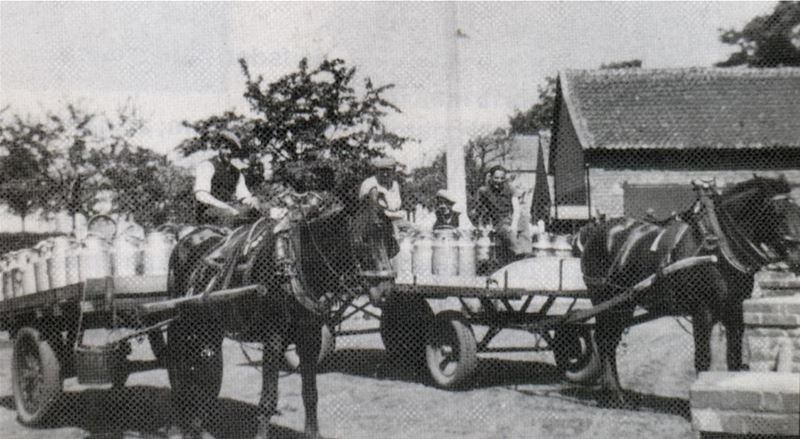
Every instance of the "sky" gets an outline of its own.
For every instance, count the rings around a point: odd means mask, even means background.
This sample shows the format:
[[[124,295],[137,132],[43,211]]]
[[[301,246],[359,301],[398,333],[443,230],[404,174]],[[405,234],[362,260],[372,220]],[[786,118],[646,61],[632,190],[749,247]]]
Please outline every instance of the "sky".
[[[180,125],[182,120],[196,120],[231,109],[245,112],[244,81],[237,59],[246,58],[252,71],[270,81],[296,69],[301,58],[307,57],[313,65],[324,59],[341,58],[358,69],[357,78],[369,77],[377,84],[396,84],[385,96],[403,111],[386,118],[390,129],[416,139],[394,155],[412,168],[428,162],[450,142],[464,142],[473,136],[506,126],[512,112],[532,106],[545,77],[564,69],[591,69],[612,61],[641,59],[645,68],[710,67],[735,49],[719,42],[719,28],[742,28],[752,17],[771,12],[775,2],[735,2],[385,3],[18,3],[0,2],[0,108],[11,106],[7,111],[36,116],[76,101],[87,108],[111,113],[130,100],[148,122],[135,140],[140,144],[176,158],[175,146],[193,133]],[[458,108],[459,128],[454,135],[451,123],[454,104]]]

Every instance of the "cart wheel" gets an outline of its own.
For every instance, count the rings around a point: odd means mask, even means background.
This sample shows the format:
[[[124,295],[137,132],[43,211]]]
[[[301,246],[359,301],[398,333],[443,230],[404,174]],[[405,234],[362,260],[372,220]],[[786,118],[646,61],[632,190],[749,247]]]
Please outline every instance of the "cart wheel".
[[[167,368],[170,385],[179,398],[195,398],[199,396],[206,398],[216,398],[219,394],[221,388],[223,373],[222,332],[211,326],[202,327],[202,322],[192,319],[179,319],[170,324],[167,330]]]
[[[585,328],[565,327],[555,331],[552,348],[556,364],[564,373],[566,379],[570,382],[580,384],[590,383],[598,377],[601,371],[601,366],[593,333],[590,329]]]
[[[18,330],[15,338],[12,363],[12,378],[14,398],[17,409],[19,419],[23,424],[30,425],[41,424],[57,402],[58,398],[62,391],[61,368],[56,355],[49,342],[42,339],[38,330],[28,327]]]
[[[318,364],[323,362],[326,358],[334,352],[335,348],[335,337],[327,325],[323,325],[321,332],[321,347],[318,359]],[[295,371],[298,370],[300,362],[299,356],[296,350],[296,346],[293,342],[287,348],[284,354],[284,362],[287,369],[291,371]]]
[[[463,315],[457,312],[449,311],[436,315],[433,326],[426,349],[426,359],[430,373],[437,385],[444,388],[454,388],[464,383],[474,372],[477,366],[477,350],[475,337],[468,323],[463,321]]]
[[[434,314],[429,304],[424,299],[417,297],[409,297],[395,296],[388,299],[387,303],[383,305],[380,328],[381,339],[389,356],[418,364],[422,364],[425,353],[426,339],[429,333],[434,318]]]

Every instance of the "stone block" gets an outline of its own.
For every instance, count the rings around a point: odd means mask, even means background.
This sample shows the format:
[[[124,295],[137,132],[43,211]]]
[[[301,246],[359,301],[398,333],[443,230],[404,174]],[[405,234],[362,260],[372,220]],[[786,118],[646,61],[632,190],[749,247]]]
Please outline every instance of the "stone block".
[[[754,298],[764,297],[785,296],[800,294],[800,277],[793,273],[776,271],[763,270],[756,273],[755,278],[753,294]]]
[[[759,372],[705,372],[700,374],[697,381],[691,386],[690,395],[693,427],[696,431],[705,432],[734,434],[785,435],[797,435],[800,430],[800,373]]]
[[[744,320],[746,325],[757,326],[778,326],[793,327],[790,329],[795,329],[800,326],[800,295],[788,296],[766,297],[745,300],[743,304]]]

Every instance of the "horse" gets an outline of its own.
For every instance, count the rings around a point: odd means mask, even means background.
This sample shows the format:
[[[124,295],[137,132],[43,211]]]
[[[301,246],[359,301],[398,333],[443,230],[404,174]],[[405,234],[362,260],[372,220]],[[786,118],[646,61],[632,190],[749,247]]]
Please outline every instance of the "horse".
[[[646,308],[652,318],[667,315],[687,315],[692,317],[695,351],[694,365],[697,372],[708,370],[711,362],[710,335],[714,324],[720,322],[725,326],[727,337],[727,366],[730,371],[742,370],[743,301],[752,293],[755,271],[775,261],[786,261],[795,273],[800,267],[800,209],[789,196],[789,184],[783,179],[772,179],[755,176],[750,180],[734,185],[721,194],[706,185],[694,184],[699,196],[690,209],[660,223],[624,217],[589,223],[580,229],[573,242],[576,252],[580,254],[582,271],[594,306],[621,294],[655,272],[657,280],[652,287],[634,295],[631,300],[596,316],[595,339],[603,370],[599,379],[602,392],[600,402],[602,406],[631,407],[619,383],[615,354],[624,329],[634,324],[633,316],[636,305]],[[668,264],[689,257],[715,254],[718,262],[693,266],[667,276],[659,276],[660,270]]]
[[[200,305],[182,308],[177,320],[168,327],[169,371],[179,429],[186,437],[196,437],[206,433],[201,422],[220,389],[222,361],[221,345],[224,334],[263,344],[262,389],[258,409],[256,438],[269,438],[269,421],[277,409],[279,372],[287,345],[294,341],[300,360],[306,437],[319,438],[317,414],[318,393],[316,383],[317,361],[320,352],[322,327],[332,308],[342,301],[365,292],[376,301],[393,285],[394,275],[389,260],[398,250],[389,221],[375,203],[367,200],[352,208],[334,207],[330,212],[311,218],[300,212],[288,234],[290,261],[277,259],[275,227],[276,222],[264,217],[253,225],[240,228],[227,236],[214,226],[199,227],[179,241],[170,259],[169,289],[174,296],[204,294],[212,290],[247,285],[261,285],[263,293],[256,298],[250,297],[212,308]],[[221,269],[207,260],[226,239],[235,251]]]

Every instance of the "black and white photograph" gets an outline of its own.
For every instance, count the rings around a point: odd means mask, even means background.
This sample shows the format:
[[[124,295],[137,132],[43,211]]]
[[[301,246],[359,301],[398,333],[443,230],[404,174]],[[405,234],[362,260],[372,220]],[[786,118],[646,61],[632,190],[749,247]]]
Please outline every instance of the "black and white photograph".
[[[0,439],[334,439],[596,439],[800,439],[800,1],[260,2],[0,2]]]

